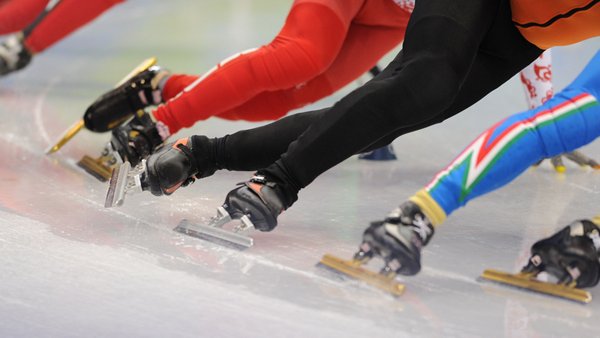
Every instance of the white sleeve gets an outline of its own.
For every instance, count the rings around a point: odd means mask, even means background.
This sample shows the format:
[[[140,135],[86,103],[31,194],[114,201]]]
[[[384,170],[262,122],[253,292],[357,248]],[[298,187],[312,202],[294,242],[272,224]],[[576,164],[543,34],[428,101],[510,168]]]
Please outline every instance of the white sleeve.
[[[532,109],[541,105],[553,96],[552,74],[551,61],[551,54],[550,50],[546,50],[543,54],[520,73],[520,79],[523,84],[529,109]]]

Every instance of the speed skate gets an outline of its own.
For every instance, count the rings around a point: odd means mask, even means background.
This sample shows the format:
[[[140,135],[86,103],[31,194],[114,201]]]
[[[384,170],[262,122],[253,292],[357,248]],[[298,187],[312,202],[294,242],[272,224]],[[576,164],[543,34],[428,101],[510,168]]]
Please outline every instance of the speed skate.
[[[356,259],[350,260],[345,260],[330,254],[325,254],[318,264],[332,270],[361,281],[367,284],[391,294],[395,296],[401,296],[404,292],[406,286],[395,279],[396,275],[395,273],[386,274],[374,272],[364,268],[362,266],[364,262]]]
[[[537,279],[537,275],[534,273],[515,273],[515,274],[491,269],[487,269],[482,273],[481,278],[487,280],[519,288],[533,291],[544,294],[558,297],[578,302],[585,303],[591,302],[592,298],[591,294],[587,291],[575,287],[570,284],[559,284],[541,281]]]
[[[101,181],[105,182],[110,179],[112,171],[117,164],[124,163],[110,141],[105,146],[100,156],[96,158],[86,155],[80,160],[77,164],[87,172]],[[84,117],[76,122],[63,133],[57,142],[46,150],[46,154],[51,154],[58,151],[68,142],[81,130],[85,127]],[[121,80],[116,84],[115,88],[119,87],[137,75],[156,65],[157,60],[154,56],[143,61],[130,72]],[[130,119],[130,115],[121,116],[117,114],[106,126],[107,130],[114,128]]]
[[[228,206],[225,204],[217,208],[217,215],[211,219],[207,224],[197,224],[185,219],[181,221],[174,230],[181,233],[206,240],[243,249],[253,246],[254,239],[244,234],[250,230],[255,228],[251,220],[249,215],[239,215],[239,213],[233,213],[227,212]],[[105,201],[105,207],[108,208],[122,206],[127,195],[136,194],[148,190],[146,160],[142,160],[139,164],[132,168],[128,161],[123,162],[123,164],[117,164],[111,175],[108,189]],[[223,227],[235,220],[240,220],[230,231]]]

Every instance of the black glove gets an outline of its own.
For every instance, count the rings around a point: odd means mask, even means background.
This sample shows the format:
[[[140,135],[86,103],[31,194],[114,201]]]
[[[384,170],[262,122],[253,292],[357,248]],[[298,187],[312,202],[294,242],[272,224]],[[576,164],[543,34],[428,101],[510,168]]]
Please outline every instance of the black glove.
[[[148,158],[146,164],[147,168],[143,179],[146,185],[153,195],[159,196],[171,194],[180,187],[184,187],[194,182],[196,179],[206,177],[211,175],[216,171],[216,167],[210,159],[210,152],[206,149],[210,140],[203,136],[192,136],[192,137],[180,139],[174,143],[168,144],[160,148]]]

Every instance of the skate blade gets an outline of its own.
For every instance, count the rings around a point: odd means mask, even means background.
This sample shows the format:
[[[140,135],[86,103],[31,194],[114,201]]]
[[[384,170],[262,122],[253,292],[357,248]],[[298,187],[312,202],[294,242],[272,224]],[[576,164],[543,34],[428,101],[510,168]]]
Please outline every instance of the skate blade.
[[[105,202],[105,208],[108,208],[122,205],[124,201],[125,189],[127,179],[127,175],[129,171],[130,167],[129,162],[126,162],[122,165],[116,167],[112,172],[106,197]]]
[[[122,164],[123,160],[119,154],[114,148],[111,142],[108,142],[105,146],[100,156],[95,159],[85,155],[77,164],[87,172],[102,182],[108,181],[111,177],[113,170],[118,164]]]
[[[155,57],[151,57],[149,58],[144,60],[122,79],[118,82],[115,88],[121,85],[136,75],[148,69],[153,66],[157,64],[157,58]]]
[[[325,254],[322,258],[319,263],[324,266],[333,270],[344,274],[353,278],[364,282],[379,289],[389,293],[395,296],[401,296],[404,292],[406,286],[394,279],[366,269],[361,266],[359,262],[345,260],[329,254]]]
[[[558,297],[583,303],[587,303],[591,302],[592,298],[591,294],[584,290],[569,286],[539,281],[530,275],[522,273],[514,274],[491,269],[487,269],[482,273],[481,278],[502,284],[533,291],[544,294]]]
[[[76,122],[64,132],[58,141],[52,146],[46,149],[45,153],[46,155],[54,153],[61,149],[64,145],[74,137],[84,126],[84,121],[85,120],[81,119]]]
[[[222,227],[233,220],[223,207],[219,207],[217,216],[212,219],[207,225],[199,224],[195,224],[186,219],[182,220],[174,230],[181,233],[222,245],[236,247],[234,248],[245,249],[252,247],[254,243],[253,238],[237,232],[249,229],[254,227],[252,223],[247,216],[243,216],[239,219],[241,224],[232,230],[223,229]]]
[[[126,194],[143,192],[140,175],[146,170],[145,159],[140,164],[133,168],[131,168],[130,162],[127,161],[122,164],[117,166],[112,172],[105,201],[105,208],[109,208],[123,205]]]
[[[76,164],[83,169],[88,173],[96,178],[101,181],[104,182],[108,181],[111,177],[113,171],[113,167],[105,164],[105,157],[102,156],[96,159],[89,157],[91,156],[84,155],[84,157]]]

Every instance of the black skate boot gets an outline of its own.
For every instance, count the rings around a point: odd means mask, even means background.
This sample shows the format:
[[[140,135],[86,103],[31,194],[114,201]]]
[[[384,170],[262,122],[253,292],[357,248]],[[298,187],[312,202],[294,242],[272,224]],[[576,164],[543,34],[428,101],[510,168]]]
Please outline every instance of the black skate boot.
[[[20,36],[18,35],[12,35],[7,39],[0,43],[0,76],[6,75],[13,72],[24,68],[32,61],[32,54],[24,45]]]
[[[597,285],[600,278],[600,263],[599,259],[600,241],[600,228],[589,220],[576,221],[550,237],[536,242],[531,249],[531,257],[527,265],[523,268],[522,272],[537,274],[544,271],[557,279],[557,284],[563,284],[581,288],[591,287]]]
[[[144,159],[154,152],[159,146],[163,144],[163,139],[160,134],[159,130],[162,124],[154,121],[150,114],[141,110],[136,113],[133,119],[127,123],[117,128],[113,129],[111,141],[105,147],[100,157],[96,159],[90,157],[86,155],[77,164],[95,177],[102,181],[106,181],[110,179],[113,168],[118,164],[128,161],[132,167],[136,166],[142,159]]]
[[[118,158],[121,162],[128,161],[132,166],[136,166],[141,160],[146,158],[156,150],[164,141],[160,134],[159,129],[160,122],[155,122],[150,113],[142,111],[138,111],[132,120],[125,124],[112,130],[111,144],[114,150],[114,152],[118,154]]]
[[[277,225],[277,218],[279,214],[293,203],[297,197],[285,192],[282,185],[268,179],[258,173],[247,182],[243,183],[237,188],[228,193],[223,205],[217,209],[217,216],[213,217],[207,224],[196,224],[184,219],[174,230],[192,236],[238,248],[247,248],[253,246],[253,239],[243,233],[254,228],[263,231],[272,231]],[[223,227],[233,220],[239,220],[239,223],[229,230]]]
[[[217,170],[215,163],[210,157],[210,140],[204,136],[191,136],[193,137],[179,139],[175,142],[160,148],[147,159],[146,164],[146,170],[145,174],[142,178],[142,183],[154,196],[169,195],[182,186],[184,187],[194,182],[195,180],[210,176]]]
[[[198,179],[212,175],[217,169],[215,161],[211,158],[213,141],[205,136],[194,136],[187,138],[182,138],[173,143],[158,148],[158,150],[133,168],[128,161],[115,166],[111,176],[104,207],[113,207],[123,205],[126,195],[134,194],[149,191],[156,196],[169,195],[180,187],[189,185]]]
[[[229,214],[232,219],[238,219],[244,216],[247,216],[255,228],[263,232],[272,231],[277,225],[277,217],[286,209],[286,205],[291,205],[285,203],[285,195],[278,183],[268,181],[263,175],[257,174],[234,190],[230,191],[226,197],[223,207]]]
[[[158,66],[154,65],[142,70],[113,89],[99,97],[92,105],[88,107],[84,115],[84,119],[85,127],[94,132],[106,132],[118,126],[133,116],[138,110],[142,110],[148,107],[157,105],[163,102],[159,85],[164,78],[165,80],[169,73]]]
[[[422,247],[427,244],[433,235],[434,229],[429,220],[415,203],[409,201],[404,203],[390,213],[385,220],[371,223],[370,227],[365,230],[360,250],[355,255],[354,260],[364,263],[369,260],[375,255],[379,255],[384,259],[386,264],[380,274],[393,276],[397,274],[414,275],[421,270],[420,255]]]
[[[596,286],[600,278],[600,265],[598,253],[600,249],[600,230],[596,224],[588,220],[582,220],[574,222],[550,237],[536,242],[531,249],[531,256],[527,264],[520,272],[516,274],[493,269],[487,269],[480,275],[483,279],[541,293],[588,304],[592,299],[592,295],[587,291],[580,288]]]
[[[411,201],[407,201],[394,210],[382,221],[372,222],[363,234],[363,241],[358,251],[351,260],[346,260],[330,254],[325,254],[320,261],[320,265],[334,271],[359,280],[398,297],[403,294],[405,286],[394,278],[399,274],[413,275],[419,272],[421,267],[420,260],[421,248],[428,243],[434,233],[434,229],[430,221],[421,210],[418,205]],[[376,255],[384,259],[385,265],[378,274],[363,266]]]

